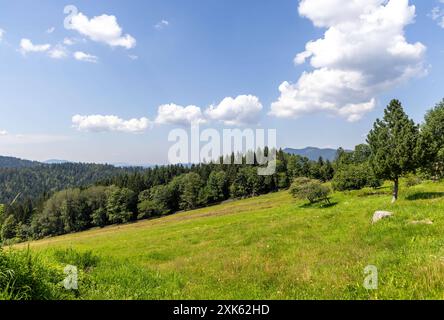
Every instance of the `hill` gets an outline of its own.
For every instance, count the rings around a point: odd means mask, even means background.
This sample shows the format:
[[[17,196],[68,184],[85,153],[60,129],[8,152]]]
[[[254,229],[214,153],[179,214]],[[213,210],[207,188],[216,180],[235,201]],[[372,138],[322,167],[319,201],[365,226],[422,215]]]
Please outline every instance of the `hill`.
[[[56,191],[74,187],[88,186],[100,180],[111,178],[126,171],[110,165],[86,164],[76,163],[54,164],[43,164],[22,160],[22,163],[16,159],[4,162],[9,167],[0,167],[0,203],[7,203],[14,199],[19,192],[23,198],[32,199],[36,199]]]
[[[40,165],[40,163],[35,161],[24,160],[19,158],[11,157],[0,156],[0,168],[25,168],[34,167]]]
[[[309,159],[313,161],[317,161],[321,156],[324,160],[327,160],[334,161],[336,157],[337,153],[337,149],[330,149],[326,148],[324,149],[312,147],[306,147],[308,148],[300,149],[285,148],[283,151],[290,154],[297,155],[308,158]]]
[[[325,207],[318,205],[309,206],[302,202],[293,200],[286,191],[193,211],[180,213],[158,219],[88,231],[30,243],[31,250],[62,266],[69,264],[89,266],[88,280],[80,283],[80,298],[87,299],[442,299],[444,290],[444,271],[442,241],[444,230],[444,184],[427,183],[407,189],[403,186],[401,199],[394,205],[390,205],[390,185],[378,190],[366,189],[359,191],[332,194],[332,205]],[[375,291],[364,289],[364,268],[369,265],[377,266],[379,273],[379,288]],[[371,225],[371,217],[376,210],[388,210],[394,212],[394,217]],[[421,223],[430,219],[434,224]],[[26,248],[26,243],[16,248]]]

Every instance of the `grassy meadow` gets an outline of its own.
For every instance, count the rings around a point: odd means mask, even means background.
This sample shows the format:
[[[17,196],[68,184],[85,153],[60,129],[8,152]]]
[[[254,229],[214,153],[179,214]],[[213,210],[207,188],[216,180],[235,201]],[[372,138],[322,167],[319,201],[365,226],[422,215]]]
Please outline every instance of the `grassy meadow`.
[[[428,182],[408,188],[401,184],[400,200],[392,206],[390,184],[378,190],[367,189],[351,192],[332,194],[332,204],[326,207],[319,204],[310,206],[301,201],[294,201],[287,191],[224,204],[137,223],[87,231],[15,246],[14,250],[29,247],[31,251],[48,264],[60,266],[67,263],[79,265],[82,270],[77,298],[86,299],[444,299],[444,184]],[[368,290],[363,287],[364,269],[367,265],[377,265],[379,273],[379,290]],[[394,213],[393,217],[371,225],[372,214],[377,210],[387,210]],[[416,223],[427,219],[434,224]]]

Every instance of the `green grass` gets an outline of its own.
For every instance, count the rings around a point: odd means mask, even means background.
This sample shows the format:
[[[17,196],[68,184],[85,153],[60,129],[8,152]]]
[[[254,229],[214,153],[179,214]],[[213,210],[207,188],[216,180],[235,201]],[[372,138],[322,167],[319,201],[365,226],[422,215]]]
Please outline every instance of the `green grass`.
[[[392,206],[389,186],[374,192],[370,189],[345,193],[337,193],[332,196],[333,205],[324,208],[320,205],[308,206],[302,202],[293,200],[287,191],[178,214],[159,219],[89,231],[30,243],[31,249],[51,262],[87,264],[88,281],[81,282],[79,298],[84,299],[444,299],[444,184],[426,183],[408,189],[403,186],[399,202]],[[377,265],[379,273],[379,290],[370,291],[363,287],[364,269],[368,265]],[[388,210],[394,213],[393,217],[372,225],[371,218],[375,210]],[[424,219],[433,220],[433,225],[410,223]],[[73,252],[80,252],[80,258]]]

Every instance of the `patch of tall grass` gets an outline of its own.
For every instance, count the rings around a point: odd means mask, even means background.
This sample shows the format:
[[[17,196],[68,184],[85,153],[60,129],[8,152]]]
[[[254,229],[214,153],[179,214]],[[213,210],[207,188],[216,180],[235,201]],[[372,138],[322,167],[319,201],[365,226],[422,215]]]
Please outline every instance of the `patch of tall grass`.
[[[44,261],[36,255],[33,255],[30,250],[18,251],[6,251],[0,248],[0,300],[49,300],[54,299],[69,298],[69,294],[64,290],[61,282],[64,278],[63,270],[44,263]]]

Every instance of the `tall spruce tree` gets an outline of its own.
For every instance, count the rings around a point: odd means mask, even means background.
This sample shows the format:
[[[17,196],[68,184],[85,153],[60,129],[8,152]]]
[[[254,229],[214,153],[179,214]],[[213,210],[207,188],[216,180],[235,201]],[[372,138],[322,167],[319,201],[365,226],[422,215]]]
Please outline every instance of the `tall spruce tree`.
[[[404,111],[400,101],[396,100],[392,100],[384,112],[383,120],[377,119],[367,138],[371,151],[370,162],[377,177],[384,179],[394,181],[393,196],[393,203],[398,199],[399,185],[399,178],[404,174],[414,171],[417,167],[416,150],[419,132],[418,126],[410,119]]]
[[[444,178],[444,99],[434,107],[434,108],[428,111],[425,117],[425,122],[421,128],[418,151],[418,155],[422,165],[422,167],[429,175],[433,180],[438,180]]]

